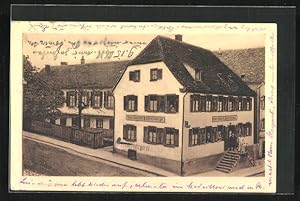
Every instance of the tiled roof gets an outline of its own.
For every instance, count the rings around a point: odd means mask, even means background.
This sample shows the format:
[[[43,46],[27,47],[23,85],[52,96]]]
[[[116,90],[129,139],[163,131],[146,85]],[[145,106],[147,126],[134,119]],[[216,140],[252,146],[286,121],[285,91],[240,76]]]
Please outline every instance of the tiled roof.
[[[251,49],[230,50],[226,50],[214,52],[215,55],[225,64],[234,71],[237,75],[245,77],[243,79],[243,80],[248,83],[259,83],[264,82],[265,74],[265,48],[249,48]]]
[[[49,74],[47,74],[45,68],[40,71],[40,75],[48,80],[50,80],[58,84],[60,88],[69,89],[74,88],[78,86],[82,88],[101,88],[99,89],[113,88],[121,76],[125,69],[128,61],[118,61],[116,62],[94,63],[81,64],[75,65],[71,65],[51,66],[50,68],[51,70]]]
[[[168,67],[177,80],[185,87],[188,92],[233,95],[255,96],[255,93],[243,82],[241,78],[237,75],[216,57],[211,51],[198,47],[186,43],[161,36],[158,36],[153,39],[137,57],[131,61],[128,65],[133,65],[149,63],[159,61],[163,61]],[[202,72],[202,81],[195,81],[184,65],[186,64],[195,69],[200,69]]]

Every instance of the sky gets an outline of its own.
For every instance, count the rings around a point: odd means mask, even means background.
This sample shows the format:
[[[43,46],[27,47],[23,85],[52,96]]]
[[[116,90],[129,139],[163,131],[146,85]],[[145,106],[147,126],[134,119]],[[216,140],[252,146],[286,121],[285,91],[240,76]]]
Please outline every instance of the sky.
[[[96,34],[23,34],[23,54],[28,55],[32,64],[41,69],[47,64],[52,65],[60,65],[61,62],[66,62],[69,64],[79,64],[82,57],[85,59],[85,63],[104,62],[123,60],[130,60],[137,56],[156,35],[150,34],[147,35],[123,34],[98,35]],[[249,34],[230,34],[187,34],[183,35],[183,41],[190,44],[214,51],[219,50],[253,48],[265,46],[265,34]],[[167,37],[174,38],[174,35],[163,35]]]

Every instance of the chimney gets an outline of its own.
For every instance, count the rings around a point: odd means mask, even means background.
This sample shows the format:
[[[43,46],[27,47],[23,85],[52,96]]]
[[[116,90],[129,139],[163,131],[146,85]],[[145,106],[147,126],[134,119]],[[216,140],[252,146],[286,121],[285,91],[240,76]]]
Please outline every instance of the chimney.
[[[241,74],[241,79],[244,80],[245,78],[245,74]]]
[[[62,60],[61,65],[68,65],[68,63],[63,61]]]
[[[51,71],[50,66],[51,65],[46,64],[45,67],[45,71],[47,75],[49,75]]]
[[[175,40],[180,41],[182,41],[182,35],[180,34],[176,34],[175,36]]]
[[[85,60],[83,55],[81,59],[81,64],[85,64]]]

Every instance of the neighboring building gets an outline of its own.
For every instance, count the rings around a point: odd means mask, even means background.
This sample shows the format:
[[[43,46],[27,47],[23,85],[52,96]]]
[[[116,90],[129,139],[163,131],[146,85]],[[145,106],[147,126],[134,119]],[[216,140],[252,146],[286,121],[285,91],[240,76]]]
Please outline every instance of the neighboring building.
[[[260,146],[259,151],[259,157],[264,158],[265,150],[265,88],[265,48],[249,48],[251,49],[230,50],[226,50],[214,52],[217,57],[243,79],[243,80],[252,90],[256,92],[257,96],[255,103],[255,143],[259,143]]]
[[[67,65],[67,63],[63,63],[59,66],[51,66],[47,65],[40,73],[41,76],[51,76],[51,81],[57,83],[60,89],[63,91],[66,101],[63,106],[58,109],[63,113],[63,117],[55,120],[50,118],[48,121],[60,125],[78,127],[79,125],[79,109],[78,104],[80,97],[85,106],[81,114],[81,126],[85,129],[113,129],[114,123],[113,124],[114,112],[114,99],[112,95],[112,89],[122,74],[128,62],[129,61],[100,63],[93,63],[85,64],[83,57],[81,60],[81,64],[75,65]]]
[[[113,91],[115,99],[115,117],[114,152],[125,154],[131,159],[135,159],[184,175],[206,171],[214,169],[228,147],[229,135],[235,133],[251,148],[254,143],[254,98],[256,94],[243,81],[240,77],[235,74],[212,53],[208,50],[182,42],[182,36],[177,35],[175,40],[166,37],[158,36],[151,41],[137,57],[130,62]]]

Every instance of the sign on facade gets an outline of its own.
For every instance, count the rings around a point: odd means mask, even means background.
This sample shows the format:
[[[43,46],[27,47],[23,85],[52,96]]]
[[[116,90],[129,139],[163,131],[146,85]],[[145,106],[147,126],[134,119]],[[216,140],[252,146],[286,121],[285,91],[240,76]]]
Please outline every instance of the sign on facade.
[[[151,116],[135,115],[126,115],[126,120],[131,121],[139,121],[150,122],[165,123],[165,117],[157,116]]]
[[[212,118],[212,122],[216,122],[227,121],[237,121],[238,119],[237,115],[231,115],[229,116],[213,116]]]

